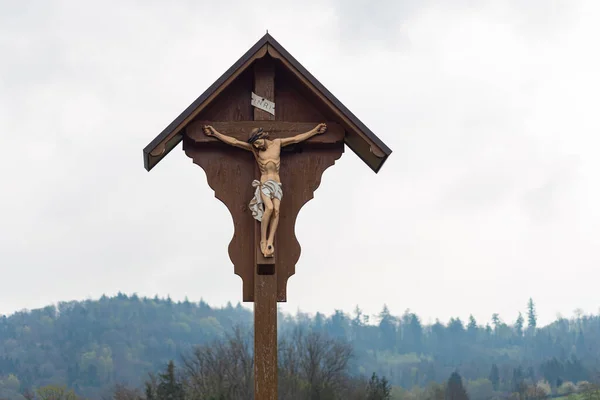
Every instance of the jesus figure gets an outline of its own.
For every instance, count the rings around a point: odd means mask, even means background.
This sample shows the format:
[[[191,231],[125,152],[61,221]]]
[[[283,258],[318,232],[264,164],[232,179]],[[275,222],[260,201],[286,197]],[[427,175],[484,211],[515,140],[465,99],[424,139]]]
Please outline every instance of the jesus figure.
[[[311,130],[293,137],[270,140],[268,133],[261,128],[253,129],[246,143],[229,136],[222,134],[208,124],[202,128],[206,136],[213,136],[227,144],[250,151],[254,154],[261,174],[260,181],[254,180],[251,185],[255,188],[255,194],[249,205],[252,212],[253,217],[261,223],[260,249],[265,257],[273,257],[274,251],[274,239],[279,219],[280,204],[283,194],[282,186],[279,175],[281,147],[302,142],[316,135],[326,132],[327,128],[326,124],[321,123]]]

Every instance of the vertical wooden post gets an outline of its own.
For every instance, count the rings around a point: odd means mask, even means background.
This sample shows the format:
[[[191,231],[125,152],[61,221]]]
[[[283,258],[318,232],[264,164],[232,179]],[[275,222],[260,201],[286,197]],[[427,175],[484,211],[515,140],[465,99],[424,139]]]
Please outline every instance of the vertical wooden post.
[[[265,259],[260,251],[260,223],[255,223],[255,250],[256,254],[255,261],[256,265],[254,277],[254,388],[256,400],[277,400],[277,271],[275,259]],[[263,58],[255,62],[254,69],[254,93],[271,101],[275,101],[274,90],[275,76],[273,60]],[[275,120],[274,116],[262,110],[254,108],[254,121]]]

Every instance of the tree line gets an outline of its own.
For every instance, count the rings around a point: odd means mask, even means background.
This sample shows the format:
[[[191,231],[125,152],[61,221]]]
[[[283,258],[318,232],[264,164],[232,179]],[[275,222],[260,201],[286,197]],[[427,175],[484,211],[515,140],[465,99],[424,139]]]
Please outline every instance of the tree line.
[[[547,326],[538,327],[534,301],[530,300],[523,315],[518,313],[512,323],[492,312],[489,322],[478,322],[472,317],[463,322],[459,317],[424,325],[418,316],[408,310],[401,315],[393,315],[385,305],[376,317],[365,315],[358,306],[351,315],[338,310],[331,315],[279,314],[280,344],[290,340],[296,332],[313,333],[351,346],[353,355],[346,366],[348,376],[369,380],[374,372],[379,379],[385,378],[388,384],[407,393],[429,390],[434,385],[446,384],[453,373],[459,373],[467,393],[484,393],[488,395],[516,393],[524,386],[548,385],[551,393],[557,394],[560,389],[597,382],[600,362],[600,316],[577,313],[570,319],[560,317]],[[252,327],[252,312],[241,305],[213,308],[203,301],[194,302],[120,295],[92,300],[65,302],[39,309],[0,317],[0,393],[22,393],[53,385],[64,385],[89,398],[102,398],[118,384],[133,388],[143,386],[148,374],[162,371],[172,359],[179,370],[184,356],[192,354],[195,348],[223,339],[238,326]]]

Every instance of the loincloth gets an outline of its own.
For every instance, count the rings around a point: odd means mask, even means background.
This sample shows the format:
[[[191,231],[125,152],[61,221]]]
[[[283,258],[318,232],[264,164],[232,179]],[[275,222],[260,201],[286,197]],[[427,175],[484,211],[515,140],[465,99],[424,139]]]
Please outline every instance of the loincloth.
[[[257,180],[252,181],[252,185],[255,189],[254,196],[250,202],[249,205],[252,215],[256,220],[261,221],[264,213],[264,204],[262,198],[261,193],[271,199],[277,199],[281,201],[283,195],[282,184],[270,179],[263,183]]]

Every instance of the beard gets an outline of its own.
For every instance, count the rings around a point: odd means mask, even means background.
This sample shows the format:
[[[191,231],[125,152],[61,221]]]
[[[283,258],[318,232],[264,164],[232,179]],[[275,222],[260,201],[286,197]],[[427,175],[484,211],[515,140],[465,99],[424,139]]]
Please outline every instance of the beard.
[[[266,148],[266,143],[263,142],[262,144],[254,144],[254,146],[257,150],[262,151],[266,150],[267,146]]]

